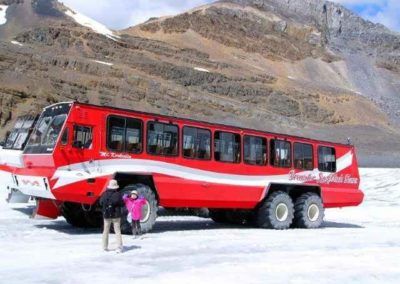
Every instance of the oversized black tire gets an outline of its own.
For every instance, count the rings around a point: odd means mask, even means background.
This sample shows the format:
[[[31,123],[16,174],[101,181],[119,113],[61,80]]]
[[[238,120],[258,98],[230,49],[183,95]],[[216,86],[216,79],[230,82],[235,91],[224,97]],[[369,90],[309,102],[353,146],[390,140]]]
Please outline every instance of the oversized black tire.
[[[88,223],[81,205],[82,204],[69,202],[64,202],[61,207],[61,213],[62,215],[70,225],[75,226],[73,227],[86,228],[91,227],[89,223]]]
[[[83,214],[84,218],[86,221],[87,227],[92,228],[101,228],[103,225],[103,216],[101,211],[100,208],[93,206],[90,207],[86,209],[82,208],[83,210]]]
[[[322,225],[324,216],[324,209],[322,201],[320,197],[315,193],[308,192],[310,193],[305,193],[296,199],[294,207],[295,209],[293,226],[297,228],[302,228],[313,229],[318,228]]]
[[[142,212],[141,229],[143,233],[147,233],[147,232],[151,231],[156,221],[158,208],[156,196],[152,189],[148,186],[143,184],[134,184],[126,186],[122,191],[124,193],[122,194],[131,192],[133,190],[137,190],[139,194],[145,198],[147,202],[143,207]],[[125,206],[122,207],[121,226],[121,232],[124,234],[132,234],[131,224],[127,220],[128,211]]]
[[[96,210],[96,206],[89,206],[86,208],[83,207],[82,204],[69,202],[64,202],[61,207],[61,213],[66,220],[69,224],[75,227],[84,228],[99,228],[103,225],[103,220],[102,215],[100,210]]]
[[[258,209],[256,213],[256,223],[258,227],[265,228],[281,230],[288,229],[292,223],[294,216],[294,207],[293,202],[290,196],[286,193],[282,191],[277,191],[270,194],[264,201]]]

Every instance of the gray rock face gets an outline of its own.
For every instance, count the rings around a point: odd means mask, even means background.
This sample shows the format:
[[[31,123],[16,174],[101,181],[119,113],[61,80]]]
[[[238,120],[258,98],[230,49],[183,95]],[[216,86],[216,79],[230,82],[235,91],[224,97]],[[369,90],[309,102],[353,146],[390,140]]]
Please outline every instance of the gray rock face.
[[[321,33],[320,39],[315,35],[310,36],[309,43],[315,45],[321,43],[342,57],[346,61],[352,85],[362,95],[366,97],[384,109],[393,122],[400,125],[400,84],[396,83],[400,70],[400,34],[390,30],[381,24],[376,24],[365,20],[339,4],[322,0],[228,0],[222,2],[230,2],[246,6],[252,6],[258,9],[271,12],[281,16],[289,21],[293,21],[316,27]]]
[[[400,34],[392,31],[380,24],[375,24],[365,20],[339,4],[328,1],[318,0],[226,0],[225,2],[230,2],[240,4],[246,6],[252,6],[261,10],[270,11],[292,20],[309,25],[316,26],[323,34],[328,45],[339,50],[347,50],[358,51],[361,47],[366,53],[371,52],[375,55],[379,55],[379,51],[392,52],[391,56],[400,55]]]

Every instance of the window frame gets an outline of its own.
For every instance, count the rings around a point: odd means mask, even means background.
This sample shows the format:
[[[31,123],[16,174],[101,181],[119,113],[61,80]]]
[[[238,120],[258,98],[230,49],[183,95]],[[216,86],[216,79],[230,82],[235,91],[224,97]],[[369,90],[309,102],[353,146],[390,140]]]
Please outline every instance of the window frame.
[[[314,170],[315,159],[314,154],[314,146],[312,144],[303,142],[294,142],[293,145],[293,150],[292,148],[293,154],[293,168],[299,170],[303,170],[310,171]],[[307,145],[307,146],[311,146],[311,155],[312,169],[301,168],[297,168],[295,162],[295,150],[296,144]],[[303,160],[304,162],[304,158],[303,156]]]
[[[122,153],[134,154],[138,155],[143,153],[144,145],[144,133],[145,129],[144,128],[144,124],[143,120],[138,118],[126,117],[125,130],[125,137],[124,152]],[[140,123],[140,142],[142,145],[140,151],[137,152],[127,151],[127,132],[128,126],[127,128],[128,122],[127,124],[128,120],[133,120]]]
[[[279,141],[287,143],[289,143],[290,147],[290,148],[288,152],[290,155],[290,161],[289,165],[284,167],[282,166],[277,166],[273,164],[272,155],[271,154],[272,148],[270,143],[269,147],[269,163],[273,168],[277,168],[288,169],[293,168],[293,152],[292,154],[293,149],[292,142],[288,140],[282,139],[274,138],[269,140],[271,144],[273,142]],[[275,146],[274,149],[275,151]]]
[[[181,144],[181,149],[180,149],[182,157],[189,160],[207,161],[211,161],[212,160],[213,152],[213,135],[211,130],[206,128],[199,127],[187,125],[184,125],[182,128],[182,136],[181,134],[182,139],[180,140]],[[207,131],[210,135],[210,157],[207,159],[192,158],[190,157],[185,156],[183,152],[184,150],[184,132],[185,128],[194,128],[194,129]]]
[[[254,166],[263,167],[268,166],[269,156],[270,152],[269,154],[268,149],[269,151],[268,142],[269,141],[266,137],[254,135],[248,134],[246,134],[242,136],[242,147],[243,163],[247,165]],[[253,164],[246,162],[245,155],[245,138],[247,137],[251,137],[264,139],[265,141],[265,148],[266,158],[264,162],[265,163],[261,165],[257,164]]]
[[[146,124],[146,153],[153,156],[164,157],[179,157],[180,155],[180,128],[178,124],[171,123],[167,122],[164,122],[156,120],[148,120]],[[149,141],[148,137],[149,129],[149,124],[151,123],[156,123],[165,125],[169,126],[173,126],[177,127],[177,151],[175,155],[158,154],[152,153],[147,150],[149,150],[148,145],[149,147]]]
[[[106,125],[106,139],[105,143],[106,145],[106,149],[111,152],[118,153],[134,154],[138,155],[143,153],[144,145],[144,134],[145,130],[144,127],[144,123],[142,119],[131,117],[112,114],[107,116]],[[123,149],[122,151],[118,151],[109,147],[109,143],[110,123],[109,123],[111,118],[124,119],[125,121],[124,129],[123,144]],[[138,152],[127,151],[126,148],[127,126],[127,122],[128,118],[130,120],[134,120],[138,122],[140,122],[141,128],[141,133],[140,137],[142,145],[141,150]]]
[[[221,130],[215,130],[212,135],[213,139],[213,144],[212,149],[213,147],[212,155],[213,157],[213,161],[223,163],[225,163],[237,165],[241,164],[243,160],[242,145],[242,135],[239,133],[229,131]],[[238,162],[234,162],[217,160],[215,158],[215,148],[216,150],[215,144],[216,138],[215,140],[215,135],[217,132],[230,134],[234,135],[238,135],[240,139],[240,144],[238,148],[239,150],[240,158]]]
[[[69,128],[67,125],[62,132],[61,136],[60,137],[60,145],[62,146],[66,146],[68,145],[70,141],[70,137]],[[64,134],[66,135],[66,143],[64,140],[63,142]]]
[[[94,130],[94,126],[79,124],[74,124],[72,128],[72,145],[71,143],[72,148],[76,149],[89,150],[93,149],[94,141],[94,134],[93,136]],[[83,143],[82,147],[77,147],[73,145],[75,141],[76,137],[75,136],[76,127],[77,129],[78,127],[82,128],[86,128],[90,129],[91,141],[90,147],[83,147],[84,144]]]
[[[317,151],[318,163],[318,170],[321,172],[332,173],[336,173],[337,171],[337,161],[336,148],[334,146],[330,146],[318,145]],[[319,152],[321,148],[326,148],[333,149],[334,151],[335,163],[335,167],[334,171],[330,171],[322,170],[320,168],[320,164],[319,160],[320,156],[320,152]]]

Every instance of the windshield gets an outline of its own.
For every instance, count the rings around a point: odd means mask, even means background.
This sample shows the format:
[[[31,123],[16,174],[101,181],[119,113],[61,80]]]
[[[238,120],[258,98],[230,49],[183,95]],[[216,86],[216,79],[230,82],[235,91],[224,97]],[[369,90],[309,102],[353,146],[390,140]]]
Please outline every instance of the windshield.
[[[27,115],[26,116],[22,116],[18,118],[13,128],[8,136],[5,141],[4,145],[4,149],[8,149],[21,150],[24,148],[29,136],[36,121],[37,116]]]
[[[60,104],[53,107],[46,108],[39,119],[34,131],[30,138],[28,143],[25,149],[24,153],[35,154],[52,153],[57,142],[59,136],[68,114],[71,104]]]

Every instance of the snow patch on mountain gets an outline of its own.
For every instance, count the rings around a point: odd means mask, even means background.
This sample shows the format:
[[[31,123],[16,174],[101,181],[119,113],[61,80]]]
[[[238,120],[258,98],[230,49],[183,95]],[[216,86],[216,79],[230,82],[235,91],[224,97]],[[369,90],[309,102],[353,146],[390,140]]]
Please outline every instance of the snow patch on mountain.
[[[8,6],[6,5],[0,5],[0,25],[2,25],[6,23],[7,21],[6,17],[6,13]]]
[[[105,65],[109,66],[113,66],[115,64],[111,63],[97,60],[93,60],[94,62]]]
[[[22,48],[23,44],[17,41],[13,40],[10,42],[15,45],[21,46]]]
[[[77,23],[83,26],[87,27],[91,29],[97,33],[101,34],[111,39],[116,41],[119,37],[119,36],[109,29],[104,25],[80,13],[70,10],[66,10],[65,14],[70,17],[74,19]]]
[[[199,67],[194,67],[194,70],[198,71],[203,72],[209,73],[210,71],[207,69]]]

